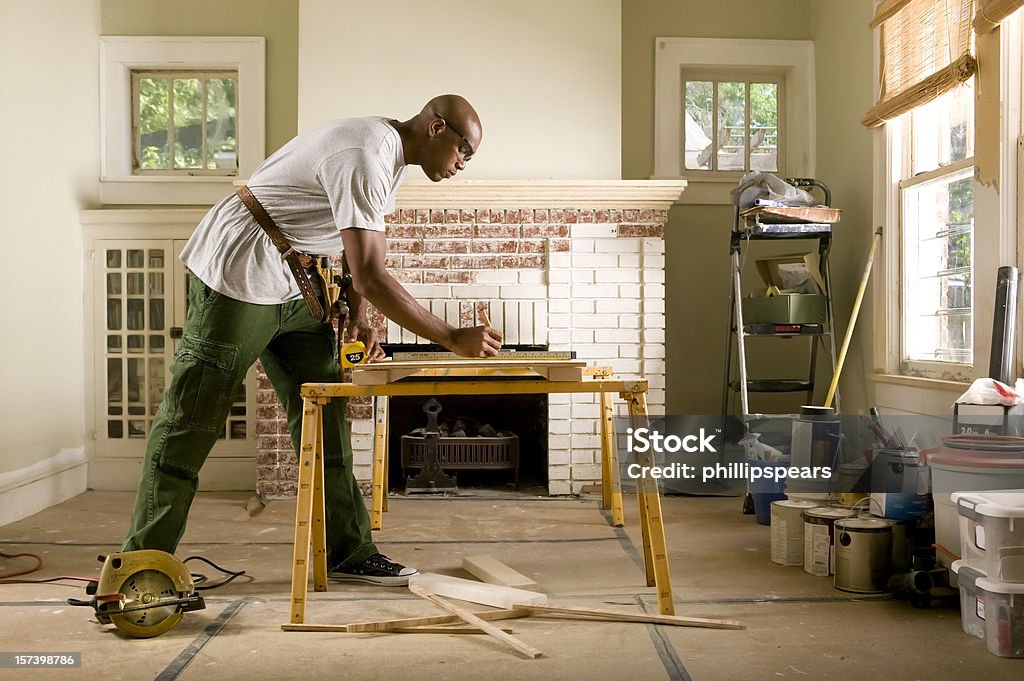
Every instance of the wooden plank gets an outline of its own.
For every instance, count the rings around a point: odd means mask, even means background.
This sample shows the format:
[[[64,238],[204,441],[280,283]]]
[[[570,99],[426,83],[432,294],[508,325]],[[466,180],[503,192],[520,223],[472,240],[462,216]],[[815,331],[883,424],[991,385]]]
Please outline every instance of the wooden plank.
[[[539,586],[535,581],[513,569],[490,555],[464,556],[462,565],[463,569],[483,581],[487,583],[533,591],[539,591]]]
[[[345,627],[344,631],[353,632],[378,632],[429,625],[441,625],[462,622],[462,618],[452,615],[443,615],[441,616],[432,616],[373,621],[343,625],[327,625],[337,627]],[[488,621],[519,618],[530,616],[530,611],[523,609],[502,609],[473,613],[479,618]]]
[[[486,632],[474,627],[429,626],[419,627],[390,629],[383,632],[353,632],[348,630],[346,625],[333,625],[327,624],[323,625],[311,624],[281,624],[282,631],[330,632],[337,633],[412,633],[455,634],[485,634]],[[506,633],[514,633],[514,629],[507,627],[501,627],[500,630]],[[462,620],[453,616],[453,620],[461,622]]]
[[[615,380],[559,381],[529,380],[505,381],[468,381],[429,381],[380,385],[357,385],[350,383],[306,383],[301,386],[300,393],[303,397],[345,397],[383,395],[392,396],[456,395],[503,395],[526,394],[587,393],[609,392],[627,394],[647,391],[647,380]]]
[[[409,584],[409,588],[411,592],[431,602],[461,618],[466,622],[479,628],[495,638],[516,650],[529,659],[536,659],[542,656],[542,652],[532,647],[473,614],[473,613],[460,607],[413,584]]]
[[[594,609],[578,607],[547,605],[516,604],[515,609],[524,609],[536,614],[561,614],[595,618],[613,621],[663,624],[677,626],[722,629],[745,629],[745,625],[733,620],[713,619],[639,613],[627,613],[604,609]]]
[[[321,410],[321,406],[317,400],[308,397],[304,399],[297,486],[296,513],[294,531],[291,590],[290,623],[295,624],[302,623],[304,619],[309,573],[309,560],[311,544],[311,523],[313,510],[314,460],[318,438],[317,427]]]

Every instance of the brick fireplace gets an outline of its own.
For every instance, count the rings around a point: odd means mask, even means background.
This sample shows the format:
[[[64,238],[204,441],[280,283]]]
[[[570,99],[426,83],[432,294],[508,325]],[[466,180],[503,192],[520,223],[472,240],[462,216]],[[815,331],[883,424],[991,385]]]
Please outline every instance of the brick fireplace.
[[[594,366],[611,366],[620,377],[644,377],[650,382],[649,407],[652,414],[664,413],[665,359],[665,269],[664,232],[668,209],[686,185],[684,181],[463,181],[435,185],[428,182],[408,182],[399,192],[396,211],[387,218],[388,268],[427,309],[456,326],[477,324],[479,308],[487,306],[492,324],[503,331],[507,345],[545,345],[551,350],[571,350]],[[574,494],[600,481],[598,407],[596,395],[550,395],[548,410],[547,469],[548,491],[551,495]],[[262,369],[257,378],[257,490],[267,498],[294,496],[297,460],[289,439],[284,413]],[[371,475],[373,416],[369,400],[350,402],[356,478],[368,485]],[[374,310],[370,318],[390,343],[430,343],[395,325]]]

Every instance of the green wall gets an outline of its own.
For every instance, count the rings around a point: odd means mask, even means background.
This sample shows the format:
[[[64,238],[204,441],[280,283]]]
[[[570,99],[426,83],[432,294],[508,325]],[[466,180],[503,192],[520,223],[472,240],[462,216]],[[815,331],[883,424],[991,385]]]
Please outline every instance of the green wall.
[[[298,70],[298,0],[144,0],[102,0],[101,7],[101,35],[177,36],[264,36],[266,40],[267,105],[266,110],[266,154],[271,154],[297,133]]]
[[[622,0],[623,126],[622,178],[647,179],[653,171],[654,38],[659,37],[814,40],[816,56],[817,120],[817,176],[833,189],[833,205],[843,209],[846,219],[840,228],[832,266],[839,331],[843,331],[861,265],[859,232],[852,238],[841,231],[857,228],[871,216],[871,135],[856,122],[870,104],[871,68],[871,34],[866,25],[872,10],[872,0],[760,0],[723,0],[711,4],[697,0]],[[729,233],[734,219],[731,205],[677,205],[670,212],[666,235],[666,310],[667,412],[674,414],[715,414],[720,413],[729,309]],[[758,404],[759,411],[789,411],[796,397],[763,396]],[[771,348],[752,348],[751,363],[770,368],[777,359]],[[869,318],[869,310],[863,310],[862,323]],[[789,367],[777,373],[789,376]]]

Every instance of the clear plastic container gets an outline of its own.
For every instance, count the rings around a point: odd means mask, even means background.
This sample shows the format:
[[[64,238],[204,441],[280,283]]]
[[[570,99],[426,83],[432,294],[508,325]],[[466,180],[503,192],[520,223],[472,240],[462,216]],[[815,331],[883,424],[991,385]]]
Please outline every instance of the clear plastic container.
[[[984,614],[984,599],[980,600],[980,615],[979,611],[979,594],[977,584],[977,579],[986,577],[984,572],[965,565],[961,559],[952,563],[952,571],[956,574],[960,592],[960,600],[962,629],[966,634],[981,639],[986,637]]]
[[[1019,490],[955,492],[950,496],[959,513],[960,547],[962,560],[966,565],[984,571],[990,579],[1008,583],[1024,583],[1024,489]]]

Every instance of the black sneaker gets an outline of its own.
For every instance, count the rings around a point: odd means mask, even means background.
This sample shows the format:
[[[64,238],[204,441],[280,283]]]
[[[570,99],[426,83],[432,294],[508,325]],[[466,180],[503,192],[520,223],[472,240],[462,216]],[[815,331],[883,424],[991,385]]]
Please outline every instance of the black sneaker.
[[[361,581],[383,586],[406,586],[411,576],[418,574],[418,570],[390,561],[384,554],[376,553],[357,565],[339,567],[330,573],[329,577],[334,580],[341,581]]]

